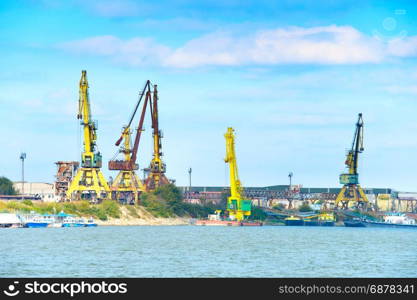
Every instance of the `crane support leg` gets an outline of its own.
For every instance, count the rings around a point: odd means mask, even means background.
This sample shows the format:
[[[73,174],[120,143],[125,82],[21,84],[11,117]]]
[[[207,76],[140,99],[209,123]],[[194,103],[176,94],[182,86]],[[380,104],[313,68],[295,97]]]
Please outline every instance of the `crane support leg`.
[[[102,173],[99,169],[93,168],[80,168],[71,183],[69,188],[67,192],[67,198],[72,201],[81,200],[88,200],[94,202],[101,201],[110,198],[108,193],[109,189],[107,182],[104,177]]]

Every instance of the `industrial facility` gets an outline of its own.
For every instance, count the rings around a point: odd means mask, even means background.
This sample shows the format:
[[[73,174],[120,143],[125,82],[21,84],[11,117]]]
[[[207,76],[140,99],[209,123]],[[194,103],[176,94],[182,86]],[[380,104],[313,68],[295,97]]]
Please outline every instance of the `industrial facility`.
[[[166,165],[162,158],[162,141],[163,135],[159,125],[158,105],[159,101],[157,85],[148,80],[138,94],[138,99],[134,106],[127,123],[121,126],[121,136],[115,136],[116,155],[108,162],[108,170],[118,172],[114,180],[107,181],[102,172],[102,156],[98,149],[98,133],[97,122],[92,119],[91,102],[89,95],[89,85],[86,71],[82,71],[79,86],[79,94],[77,118],[80,122],[83,134],[83,147],[80,151],[80,161],[56,161],[57,170],[55,183],[31,183],[23,181],[13,183],[19,196],[1,196],[2,200],[26,199],[44,201],[68,201],[87,200],[95,204],[107,199],[117,201],[124,204],[140,204],[140,193],[152,191],[160,186],[175,182],[166,177]],[[227,213],[237,220],[242,220],[251,214],[251,205],[267,208],[281,207],[285,209],[296,209],[305,203],[318,210],[341,209],[358,209],[376,211],[417,212],[417,193],[409,193],[396,191],[390,188],[362,188],[359,183],[358,159],[360,154],[364,151],[363,131],[364,125],[363,117],[360,113],[356,122],[352,146],[347,152],[346,161],[347,172],[340,175],[341,187],[323,188],[308,188],[301,185],[278,185],[263,187],[242,187],[239,179],[234,144],[234,129],[229,127],[225,135],[226,143],[226,155],[225,162],[229,164],[230,187],[210,187],[192,186],[184,187],[180,187],[186,202],[197,204],[218,203],[224,200]],[[147,167],[142,167],[146,176],[141,180],[137,173],[139,166],[137,162],[140,155],[140,142],[143,138],[144,125],[148,114],[152,129],[152,139],[153,151]],[[21,155],[23,167],[24,160]],[[191,167],[189,171],[191,177]]]

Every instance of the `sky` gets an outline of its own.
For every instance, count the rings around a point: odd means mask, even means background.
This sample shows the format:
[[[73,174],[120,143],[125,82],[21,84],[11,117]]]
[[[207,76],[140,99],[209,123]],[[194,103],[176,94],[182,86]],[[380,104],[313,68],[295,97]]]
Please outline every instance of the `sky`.
[[[107,162],[118,153],[116,142],[138,99],[138,94],[148,79],[158,85],[159,95],[160,127],[164,134],[162,146],[168,177],[176,180],[177,185],[188,185],[188,168],[192,168],[192,184],[198,186],[228,185],[224,135],[229,125],[236,130],[236,149],[240,178],[244,186],[264,186],[288,183],[288,173],[293,172],[293,183],[309,187],[339,187],[339,173],[345,172],[344,164],[346,151],[351,145],[358,113],[364,113],[364,152],[360,155],[359,170],[361,186],[390,188],[402,191],[417,191],[417,4],[413,1],[317,1],[297,0],[289,1],[243,0],[203,1],[173,0],[169,1],[97,0],[6,0],[0,2],[0,134],[2,138],[0,174],[16,181],[21,179],[20,152],[26,152],[25,181],[53,182],[56,171],[55,161],[79,160],[82,147],[82,137],[77,116],[78,86],[82,70],[87,70],[93,119],[98,121],[98,147],[103,156],[105,175],[115,177],[117,173],[107,170]],[[139,151],[139,164],[141,168],[148,166],[152,156],[150,119],[148,115]]]

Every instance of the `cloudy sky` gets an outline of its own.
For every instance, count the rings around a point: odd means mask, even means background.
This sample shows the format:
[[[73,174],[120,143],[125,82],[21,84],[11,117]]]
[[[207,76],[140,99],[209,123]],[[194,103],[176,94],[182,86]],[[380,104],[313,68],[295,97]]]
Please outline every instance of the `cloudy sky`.
[[[94,119],[98,120],[98,145],[106,164],[118,151],[114,145],[137,100],[137,95],[147,79],[158,85],[160,93],[160,126],[164,133],[163,148],[168,177],[176,179],[180,186],[188,183],[187,168],[193,167],[193,185],[223,185],[227,183],[226,170],[223,160],[225,148],[223,135],[229,125],[235,128],[237,153],[241,180],[245,186],[262,186],[288,183],[288,171],[294,172],[293,182],[308,187],[338,187],[338,175],[344,170],[345,151],[350,147],[358,112],[363,112],[365,124],[365,150],[360,159],[360,181],[364,187],[390,187],[398,190],[417,191],[417,5],[411,1],[300,1],[233,0],[213,1],[164,0],[158,1],[108,0],[42,0],[0,1],[0,110],[2,146],[0,150],[0,174],[19,181],[21,175],[19,155],[23,150],[27,153],[26,180],[52,182],[56,171],[54,163],[59,160],[79,160],[82,143],[79,125],[77,120],[78,82],[83,69],[87,70]],[[148,166],[151,157],[151,131],[148,117],[139,156],[140,167]],[[103,168],[106,176],[116,175]]]

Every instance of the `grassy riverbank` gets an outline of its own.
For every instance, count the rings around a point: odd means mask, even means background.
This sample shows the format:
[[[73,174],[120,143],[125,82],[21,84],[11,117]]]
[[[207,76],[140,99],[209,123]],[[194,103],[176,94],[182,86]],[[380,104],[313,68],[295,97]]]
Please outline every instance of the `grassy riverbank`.
[[[183,197],[178,188],[173,185],[168,185],[158,189],[154,192],[144,193],[141,196],[141,205],[123,205],[111,200],[106,200],[99,204],[91,204],[87,201],[79,201],[59,203],[51,202],[32,202],[28,200],[22,201],[0,201],[0,212],[17,212],[26,213],[35,212],[41,214],[56,214],[62,211],[68,214],[85,217],[93,217],[102,225],[173,225],[186,224],[189,218],[198,218],[205,217],[220,207],[211,204],[207,205],[190,204],[183,201]]]

